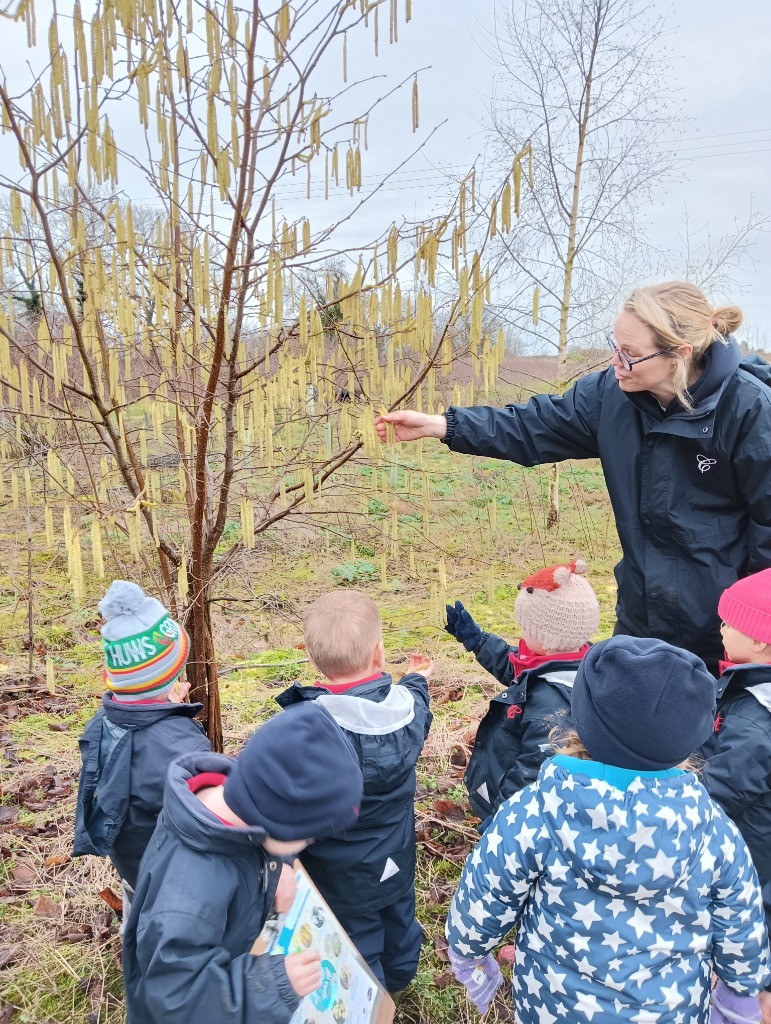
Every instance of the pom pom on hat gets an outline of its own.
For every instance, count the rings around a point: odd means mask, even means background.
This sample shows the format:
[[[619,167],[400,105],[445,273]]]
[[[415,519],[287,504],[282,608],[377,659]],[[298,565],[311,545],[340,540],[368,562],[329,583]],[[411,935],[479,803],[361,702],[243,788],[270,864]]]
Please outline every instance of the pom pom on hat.
[[[562,653],[578,651],[598,629],[600,613],[598,601],[592,587],[584,577],[586,566],[584,560],[555,565],[542,569],[519,584],[519,591],[515,604],[515,617],[524,634],[536,641],[547,651]]]
[[[363,778],[358,758],[350,741],[329,713],[314,701],[304,701],[276,714],[256,731],[241,751],[225,783],[223,796],[230,809],[248,825],[262,827],[269,837],[283,841],[326,838],[353,825],[357,820],[363,792]]]
[[[184,668],[189,652],[189,639],[183,627],[173,620],[161,602],[145,593],[141,587],[130,581],[116,580],[111,584],[99,605],[99,611],[106,620],[101,630],[105,659],[105,684],[119,702],[164,698]]]

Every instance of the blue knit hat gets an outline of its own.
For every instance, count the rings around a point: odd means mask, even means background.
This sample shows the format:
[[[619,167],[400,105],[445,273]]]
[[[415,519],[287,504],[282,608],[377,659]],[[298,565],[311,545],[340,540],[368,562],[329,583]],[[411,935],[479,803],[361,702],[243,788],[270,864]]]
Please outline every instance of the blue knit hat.
[[[350,741],[328,712],[313,700],[291,706],[274,716],[257,730],[241,751],[224,785],[224,799],[230,809],[248,825],[262,827],[268,836],[283,841],[301,839],[323,839],[352,826],[357,820],[363,792],[363,778],[357,755]]]
[[[573,686],[571,707],[574,726],[584,746],[594,760],[615,766],[643,771],[671,768],[685,759],[707,740],[713,729],[716,701],[716,683],[699,657],[659,640],[618,635],[592,646],[581,662]]]

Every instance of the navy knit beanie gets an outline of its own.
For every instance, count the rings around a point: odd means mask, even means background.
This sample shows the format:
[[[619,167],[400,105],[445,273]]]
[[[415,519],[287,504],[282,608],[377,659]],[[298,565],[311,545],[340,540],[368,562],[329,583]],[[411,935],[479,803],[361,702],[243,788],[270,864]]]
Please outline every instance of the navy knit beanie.
[[[262,827],[269,837],[284,841],[300,839],[323,839],[352,826],[357,820],[363,792],[363,779],[357,755],[350,741],[327,711],[313,700],[290,707],[274,716],[257,730],[241,751],[224,785],[224,799],[230,809],[248,825]]]
[[[705,742],[713,730],[716,701],[716,683],[700,658],[660,640],[620,635],[592,646],[581,662],[573,685],[571,706],[573,723],[583,745],[594,760],[611,765],[641,771],[654,771],[673,767],[684,760]]]

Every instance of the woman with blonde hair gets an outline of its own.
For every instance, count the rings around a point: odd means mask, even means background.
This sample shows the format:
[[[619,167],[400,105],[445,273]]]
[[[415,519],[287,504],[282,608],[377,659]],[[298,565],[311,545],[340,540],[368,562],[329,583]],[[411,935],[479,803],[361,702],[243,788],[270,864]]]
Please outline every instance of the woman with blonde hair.
[[[606,339],[614,355],[609,369],[583,377],[564,395],[535,395],[529,402],[503,407],[451,408],[441,416],[401,410],[376,418],[376,430],[385,441],[389,422],[399,442],[435,436],[457,452],[509,460],[525,466],[571,459],[600,458],[623,552],[615,571],[618,587],[616,633],[657,637],[699,654],[714,672],[723,653],[716,607],[721,592],[739,578],[771,565],[771,371],[763,360],[743,360],[733,334],[742,322],[742,312],[735,306],[714,307],[693,283],[674,281],[635,289],[626,301]]]

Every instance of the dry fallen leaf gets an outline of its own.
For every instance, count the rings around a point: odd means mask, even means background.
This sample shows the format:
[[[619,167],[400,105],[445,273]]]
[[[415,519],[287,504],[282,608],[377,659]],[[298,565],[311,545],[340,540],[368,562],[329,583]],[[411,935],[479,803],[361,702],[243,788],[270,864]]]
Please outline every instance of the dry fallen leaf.
[[[62,907],[43,894],[38,897],[34,906],[33,911],[36,916],[47,919],[56,920],[60,920],[62,915]]]
[[[117,914],[122,914],[123,908],[123,904],[122,897],[114,892],[111,888],[107,887],[99,892],[99,897]]]
[[[32,884],[36,879],[37,875],[35,869],[26,864],[20,864],[10,870],[10,875],[14,883],[20,886]]]

